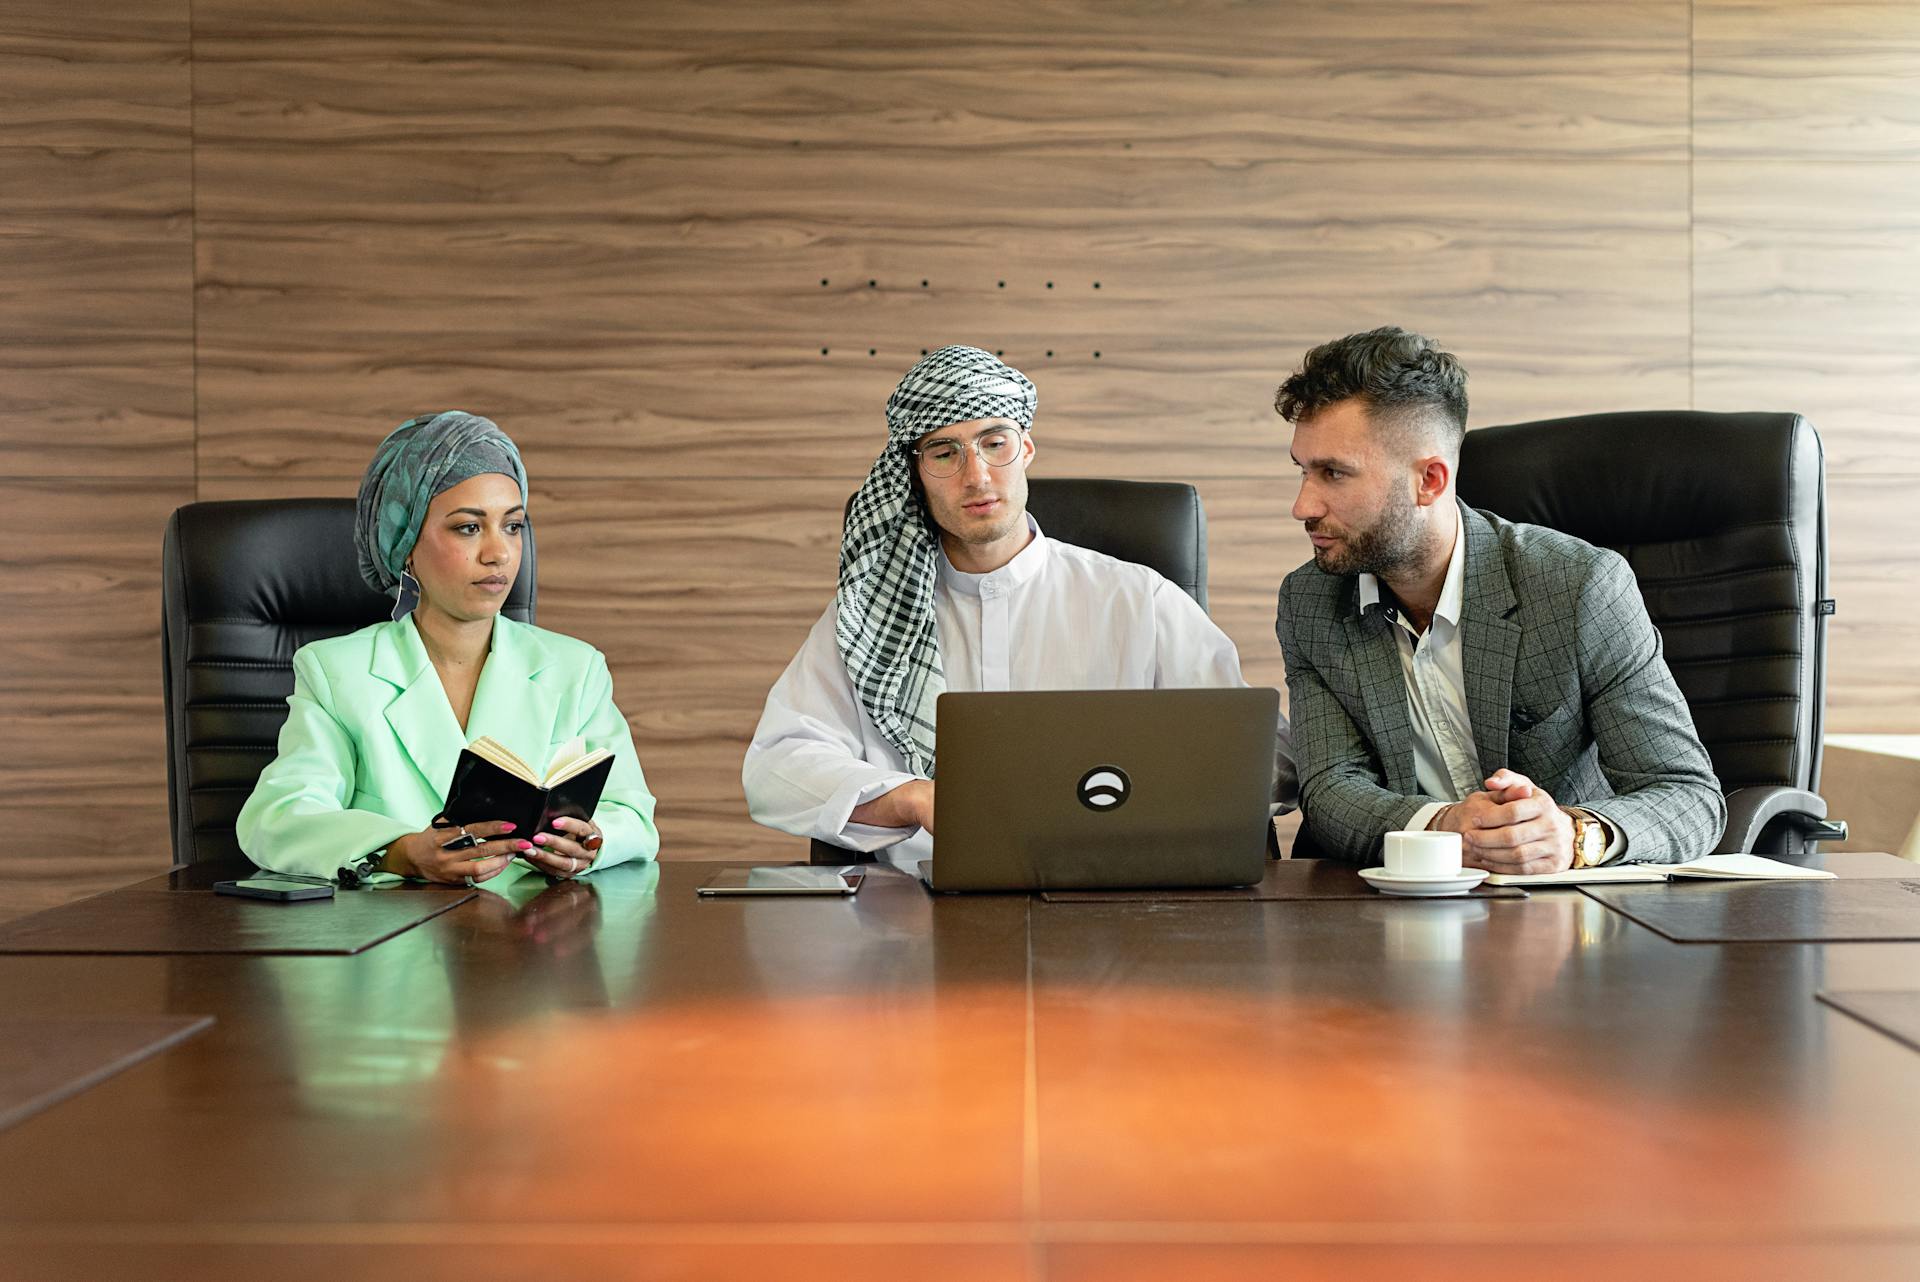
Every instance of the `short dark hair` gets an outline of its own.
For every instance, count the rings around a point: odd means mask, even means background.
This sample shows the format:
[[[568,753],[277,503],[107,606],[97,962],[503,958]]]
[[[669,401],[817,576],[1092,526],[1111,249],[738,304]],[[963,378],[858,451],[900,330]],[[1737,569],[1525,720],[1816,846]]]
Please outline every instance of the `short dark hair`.
[[[1276,390],[1275,408],[1284,419],[1294,424],[1338,403],[1357,398],[1366,405],[1370,422],[1395,429],[1423,425],[1438,429],[1449,452],[1456,452],[1466,429],[1468,409],[1467,374],[1459,360],[1422,335],[1391,326],[1346,336],[1309,350],[1301,367]]]

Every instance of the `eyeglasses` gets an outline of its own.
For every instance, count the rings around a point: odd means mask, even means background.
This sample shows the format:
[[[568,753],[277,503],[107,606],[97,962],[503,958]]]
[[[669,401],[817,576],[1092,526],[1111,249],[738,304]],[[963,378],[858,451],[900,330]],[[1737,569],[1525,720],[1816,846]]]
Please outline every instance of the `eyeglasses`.
[[[976,454],[990,467],[999,468],[1009,465],[1020,455],[1024,428],[991,429],[966,443],[946,437],[912,449],[926,475],[938,478],[950,477],[962,469],[969,449]]]

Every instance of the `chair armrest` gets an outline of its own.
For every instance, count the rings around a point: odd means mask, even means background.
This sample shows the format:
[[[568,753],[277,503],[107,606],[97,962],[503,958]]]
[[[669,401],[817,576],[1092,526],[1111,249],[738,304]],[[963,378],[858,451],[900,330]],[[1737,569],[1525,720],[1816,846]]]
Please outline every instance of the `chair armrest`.
[[[1754,786],[1735,790],[1727,795],[1728,821],[1723,837],[1713,853],[1753,852],[1768,826],[1784,820],[1788,826],[1804,832],[1806,841],[1845,838],[1845,823],[1826,823],[1827,805],[1824,799],[1815,793],[1783,786]]]

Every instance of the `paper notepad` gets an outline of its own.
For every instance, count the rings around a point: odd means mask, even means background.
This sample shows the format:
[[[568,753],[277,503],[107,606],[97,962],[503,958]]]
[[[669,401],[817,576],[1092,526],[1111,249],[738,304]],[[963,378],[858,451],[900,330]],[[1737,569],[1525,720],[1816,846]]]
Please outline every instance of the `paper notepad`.
[[[1753,854],[1725,854],[1707,856],[1681,864],[1624,864],[1566,870],[1556,873],[1526,875],[1490,874],[1484,882],[1489,885],[1540,886],[1617,883],[1655,882],[1685,878],[1736,880],[1821,880],[1835,878],[1832,872],[1805,868]]]

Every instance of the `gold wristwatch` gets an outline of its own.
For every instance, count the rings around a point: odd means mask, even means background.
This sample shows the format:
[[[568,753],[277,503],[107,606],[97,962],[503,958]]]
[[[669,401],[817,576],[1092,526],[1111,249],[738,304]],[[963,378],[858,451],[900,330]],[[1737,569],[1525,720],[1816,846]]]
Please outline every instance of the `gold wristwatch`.
[[[1574,824],[1574,847],[1572,868],[1598,867],[1603,861],[1609,842],[1607,830],[1603,822],[1596,816],[1580,808],[1568,807],[1567,811]]]

